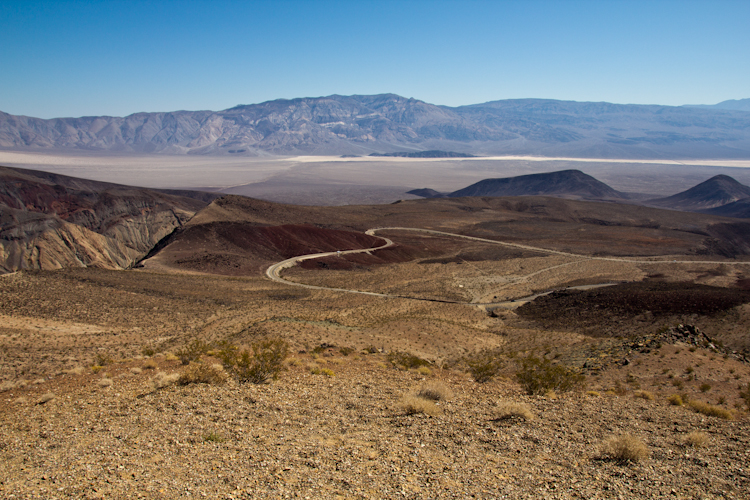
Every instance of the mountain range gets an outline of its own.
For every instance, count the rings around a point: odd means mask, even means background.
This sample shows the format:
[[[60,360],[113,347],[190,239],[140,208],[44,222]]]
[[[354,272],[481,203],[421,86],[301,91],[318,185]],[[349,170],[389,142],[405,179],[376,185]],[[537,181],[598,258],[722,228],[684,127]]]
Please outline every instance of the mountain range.
[[[18,150],[74,150],[182,154],[234,155],[252,156],[298,154],[335,155],[361,155],[439,150],[480,155],[513,154],[591,158],[750,158],[750,114],[740,105],[707,107],[636,105],[532,99],[503,100],[458,107],[440,106],[392,94],[285,99],[235,107],[221,111],[182,111],[133,114],[125,117],[90,117],[43,119],[0,113],[0,148]]]

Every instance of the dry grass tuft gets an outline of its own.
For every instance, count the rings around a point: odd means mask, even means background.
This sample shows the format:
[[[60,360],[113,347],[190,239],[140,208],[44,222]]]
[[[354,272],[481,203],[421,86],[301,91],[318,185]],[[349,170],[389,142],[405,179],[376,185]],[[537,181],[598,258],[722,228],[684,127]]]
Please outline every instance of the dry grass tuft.
[[[501,402],[498,405],[498,417],[494,420],[506,420],[521,419],[527,421],[533,420],[535,418],[530,408],[525,403]]]
[[[148,370],[155,369],[158,367],[158,366],[156,361],[152,359],[148,359],[142,364],[143,368]]]
[[[639,439],[629,434],[624,434],[620,436],[611,438],[605,443],[603,450],[604,454],[615,460],[622,462],[637,462],[648,458],[650,454],[648,447]]]
[[[703,447],[709,442],[709,437],[706,433],[698,431],[693,431],[686,435],[684,442],[686,446],[697,447]]]
[[[219,385],[223,384],[228,380],[229,376],[221,365],[217,364],[209,364],[201,362],[196,362],[189,365],[179,376],[178,383],[181,385],[186,385],[198,383],[202,383],[214,385]]]
[[[104,388],[112,386],[113,382],[113,380],[109,378],[101,378],[97,383],[98,386]]]
[[[684,402],[681,396],[677,394],[674,394],[670,396],[669,395],[668,400],[671,405],[678,406],[683,406]]]
[[[9,391],[14,389],[18,386],[17,382],[13,381],[5,381],[1,383],[0,384],[0,392],[4,392]]]
[[[427,381],[421,385],[416,394],[419,397],[434,401],[445,401],[450,399],[453,397],[453,393],[449,387],[440,381]]]
[[[655,398],[654,394],[648,391],[643,390],[639,390],[634,393],[634,397],[650,401],[653,401]]]
[[[601,394],[597,391],[590,390],[592,391],[586,391],[586,395],[593,397],[599,397],[600,395]]]
[[[65,374],[72,375],[80,375],[84,374],[85,370],[85,368],[80,366],[70,369],[64,371]]]
[[[155,391],[172,385],[178,381],[180,377],[180,373],[175,373],[167,374],[164,372],[157,372],[151,380],[151,383]]]
[[[402,398],[401,406],[407,415],[422,414],[433,416],[441,414],[441,409],[431,401],[427,399],[414,395],[407,395]]]
[[[44,404],[55,399],[56,397],[54,393],[48,392],[43,395],[37,400],[37,404]]]
[[[130,370],[130,372],[134,374],[138,374],[142,373],[142,369],[138,367],[132,367]]]
[[[428,377],[432,375],[432,370],[426,366],[421,366],[415,371],[420,374]]]
[[[734,420],[734,415],[731,411],[697,400],[690,400],[687,404],[694,410],[697,412],[707,416],[712,416],[728,420]]]

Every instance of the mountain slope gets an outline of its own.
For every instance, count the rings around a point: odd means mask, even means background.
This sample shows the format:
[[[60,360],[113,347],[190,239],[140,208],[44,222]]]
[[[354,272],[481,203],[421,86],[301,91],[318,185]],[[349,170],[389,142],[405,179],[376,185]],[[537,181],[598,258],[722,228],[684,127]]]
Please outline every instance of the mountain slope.
[[[69,266],[96,266],[115,269],[127,268],[148,252],[158,241],[186,222],[200,209],[206,205],[205,193],[195,193],[193,198],[153,190],[93,181],[37,171],[0,167],[0,271],[10,272],[20,269],[48,269]]]
[[[472,185],[449,194],[448,197],[481,196],[554,196],[581,199],[626,199],[626,195],[615,190],[598,180],[578,170],[566,170],[555,172],[525,175],[514,177],[482,180]]]
[[[724,175],[718,175],[683,192],[668,197],[650,200],[646,203],[656,206],[678,210],[691,211],[699,211],[719,207],[750,197],[750,187],[743,185],[731,177]]]
[[[737,218],[750,218],[750,198],[744,198],[737,201],[709,209],[701,210],[702,213]]]
[[[276,154],[364,154],[439,150],[483,154],[524,154],[552,156],[639,158],[750,158],[750,115],[741,111],[711,108],[629,105],[535,99],[508,100],[451,108],[391,94],[284,99],[249,105],[242,105],[222,111],[180,111],[163,113],[139,113],[124,117],[94,117],[42,119],[0,113],[0,147],[14,149],[68,149],[179,154],[257,155]]]

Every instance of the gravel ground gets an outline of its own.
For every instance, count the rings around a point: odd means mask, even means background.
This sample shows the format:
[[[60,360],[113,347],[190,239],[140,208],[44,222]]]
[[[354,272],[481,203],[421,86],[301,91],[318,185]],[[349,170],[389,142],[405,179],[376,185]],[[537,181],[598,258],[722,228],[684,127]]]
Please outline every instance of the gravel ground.
[[[71,374],[0,394],[0,498],[17,498],[605,498],[749,498],[750,483],[750,430],[745,415],[733,421],[704,416],[661,400],[650,401],[629,396],[565,394],[550,398],[525,396],[515,382],[502,379],[480,385],[459,371],[437,370],[427,379],[441,381],[455,393],[449,400],[437,402],[439,415],[406,414],[400,399],[426,382],[424,375],[389,367],[383,354],[342,356],[337,354],[312,360],[305,354],[271,384],[173,385],[155,391],[148,383],[156,371],[175,372],[184,369],[176,362],[157,357],[159,367],[148,370],[147,359],[110,365],[99,373]],[[636,462],[617,462],[603,451],[606,440],[625,433],[630,433],[648,446],[649,457]],[[535,418],[501,418],[503,402],[525,403]],[[706,433],[709,441],[703,448],[684,445],[687,434],[694,430]],[[313,362],[334,372],[334,376],[313,375],[308,367]],[[46,393],[54,393],[55,399],[40,403]]]

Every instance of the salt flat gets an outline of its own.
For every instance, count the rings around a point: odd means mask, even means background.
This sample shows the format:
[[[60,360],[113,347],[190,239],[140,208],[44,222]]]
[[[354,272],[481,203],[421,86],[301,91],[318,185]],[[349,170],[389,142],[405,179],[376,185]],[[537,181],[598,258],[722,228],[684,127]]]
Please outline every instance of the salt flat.
[[[355,203],[387,203],[412,197],[404,194],[411,189],[424,187],[446,192],[451,192],[487,178],[506,177],[568,169],[579,169],[621,191],[657,196],[667,196],[689,188],[717,174],[730,175],[743,184],[750,184],[750,160],[692,160],[688,161],[661,159],[646,160],[553,158],[522,156],[459,158],[428,158],[309,156],[269,156],[259,157],[135,154],[88,152],[46,152],[0,151],[0,164],[10,166],[40,170],[96,180],[155,188],[180,188],[213,190],[282,202],[312,205],[328,204],[337,205]]]

